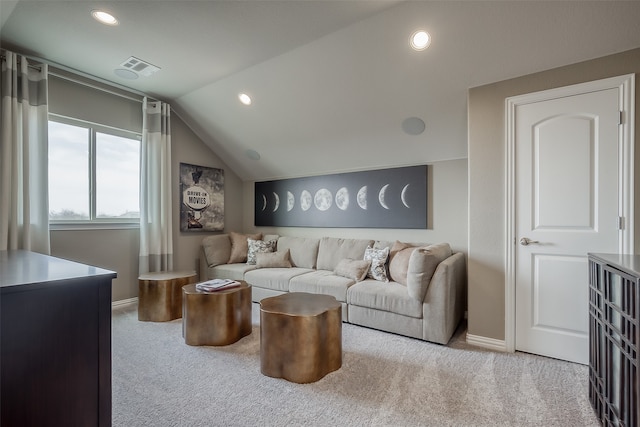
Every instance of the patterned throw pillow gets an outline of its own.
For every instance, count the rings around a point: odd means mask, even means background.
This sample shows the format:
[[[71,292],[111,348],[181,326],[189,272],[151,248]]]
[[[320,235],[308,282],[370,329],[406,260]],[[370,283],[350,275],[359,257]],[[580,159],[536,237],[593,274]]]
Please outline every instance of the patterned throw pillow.
[[[380,281],[389,282],[386,265],[389,254],[389,247],[385,247],[384,249],[375,249],[370,246],[365,250],[364,259],[371,261],[371,265],[366,277],[368,277]]]
[[[256,265],[256,257],[257,253],[267,253],[274,252],[276,245],[276,241],[272,240],[259,240],[247,239],[248,245],[247,260],[247,264]]]

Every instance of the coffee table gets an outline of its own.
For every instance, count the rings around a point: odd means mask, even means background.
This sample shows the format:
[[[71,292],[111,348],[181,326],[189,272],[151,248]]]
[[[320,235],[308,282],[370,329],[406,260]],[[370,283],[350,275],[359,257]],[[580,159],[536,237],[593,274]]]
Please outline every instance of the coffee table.
[[[264,375],[277,378],[283,378],[294,383],[308,383],[317,381],[329,373],[339,369],[342,362],[342,306],[333,296],[296,292],[263,299],[260,303],[260,345],[261,371]]]
[[[245,282],[240,280],[240,286],[226,290],[211,292],[201,292],[197,290],[195,284],[187,285],[182,288],[183,296],[183,335],[186,344],[196,346],[201,345],[222,346],[231,344],[252,333],[251,314],[251,287]]]
[[[195,271],[164,271],[146,273],[139,276],[138,311],[138,320],[143,321],[151,321],[160,322],[173,320],[182,317],[182,287],[188,284],[196,282],[197,276]]]

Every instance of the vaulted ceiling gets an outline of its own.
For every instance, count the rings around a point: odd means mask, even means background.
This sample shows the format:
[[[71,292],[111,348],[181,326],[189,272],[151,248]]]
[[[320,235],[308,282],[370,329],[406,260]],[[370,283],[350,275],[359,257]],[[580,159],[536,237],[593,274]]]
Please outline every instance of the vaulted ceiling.
[[[467,157],[466,101],[468,88],[640,47],[640,1],[504,1],[258,0],[201,1],[123,0],[111,1],[4,0],[0,3],[1,45],[104,79],[170,102],[177,114],[244,180],[260,180],[429,163]],[[131,55],[161,68],[157,73],[129,81],[113,73]],[[429,48],[418,53],[408,46],[409,36],[417,29],[427,29],[433,40]],[[98,7],[117,16],[120,25],[110,27],[95,22],[89,13]],[[402,121],[413,116],[425,121],[425,131],[415,136],[403,131]],[[252,106],[241,105],[237,96],[243,91],[253,98]],[[258,161],[247,156],[247,149],[261,154]]]

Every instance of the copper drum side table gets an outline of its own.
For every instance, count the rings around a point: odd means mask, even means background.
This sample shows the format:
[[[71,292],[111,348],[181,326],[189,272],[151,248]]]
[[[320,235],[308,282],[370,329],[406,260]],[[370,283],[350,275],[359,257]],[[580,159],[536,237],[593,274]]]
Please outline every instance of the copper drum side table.
[[[294,292],[263,299],[260,303],[260,341],[261,373],[267,376],[281,378],[297,383],[308,383],[317,381],[329,373],[340,368],[342,363],[342,306],[333,296]]]
[[[201,345],[222,346],[231,344],[252,333],[251,314],[251,288],[245,281],[239,281],[241,286],[214,292],[203,292],[196,290],[196,284],[191,284],[183,287],[183,335],[186,344],[196,346]]]
[[[158,322],[174,320],[182,317],[182,287],[188,284],[196,282],[197,276],[195,271],[165,271],[145,273],[139,276],[138,315],[138,320],[143,321],[153,321]]]

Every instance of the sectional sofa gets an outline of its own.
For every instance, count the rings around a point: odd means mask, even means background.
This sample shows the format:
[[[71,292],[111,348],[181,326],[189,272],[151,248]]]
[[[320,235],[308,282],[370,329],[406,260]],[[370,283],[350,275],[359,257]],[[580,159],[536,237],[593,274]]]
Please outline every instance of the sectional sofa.
[[[344,239],[332,237],[312,238],[256,234],[252,235],[231,232],[205,237],[202,242],[200,260],[200,281],[217,278],[244,280],[252,286],[252,298],[254,302],[287,292],[306,292],[334,296],[342,305],[343,321],[441,344],[447,344],[464,314],[466,302],[466,263],[463,253],[453,253],[447,243],[433,244],[415,244],[357,239]]]

